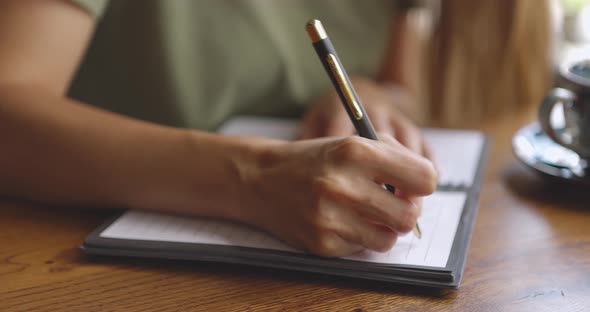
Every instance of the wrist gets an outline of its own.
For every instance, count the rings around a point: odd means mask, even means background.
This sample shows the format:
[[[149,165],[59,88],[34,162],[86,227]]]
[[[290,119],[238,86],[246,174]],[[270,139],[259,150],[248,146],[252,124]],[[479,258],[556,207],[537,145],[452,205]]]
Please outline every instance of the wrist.
[[[181,157],[188,163],[177,182],[179,189],[186,189],[187,197],[186,203],[179,205],[180,212],[193,215],[227,219],[243,222],[248,215],[247,207],[250,201],[251,193],[250,184],[257,171],[257,160],[265,144],[264,139],[234,136],[229,136],[188,130],[185,134],[184,150],[187,156]],[[180,159],[180,163],[186,162]]]
[[[135,203],[137,208],[199,216],[227,219],[256,225],[256,207],[261,202],[255,185],[259,179],[261,168],[265,166],[273,156],[274,146],[282,143],[279,141],[254,137],[228,136],[183,129],[167,148],[165,159],[152,160],[158,164],[166,164],[157,166],[158,171],[152,171],[151,176],[141,181],[144,186]]]
[[[235,177],[232,181],[232,189],[234,189],[234,200],[227,217],[237,221],[260,227],[265,227],[261,222],[265,219],[265,215],[260,215],[259,210],[264,205],[265,199],[262,189],[264,189],[264,171],[281,161],[280,147],[288,143],[283,141],[256,137],[249,137],[227,136],[226,140],[233,143],[236,152],[230,154],[233,170]]]
[[[254,140],[190,130],[181,130],[175,129],[162,137],[152,137],[151,145],[159,147],[130,165],[135,167],[131,189],[127,191],[127,206],[134,209],[150,210],[190,215],[239,220],[242,216],[242,202],[247,194],[244,188],[255,167],[256,157],[259,143]]]

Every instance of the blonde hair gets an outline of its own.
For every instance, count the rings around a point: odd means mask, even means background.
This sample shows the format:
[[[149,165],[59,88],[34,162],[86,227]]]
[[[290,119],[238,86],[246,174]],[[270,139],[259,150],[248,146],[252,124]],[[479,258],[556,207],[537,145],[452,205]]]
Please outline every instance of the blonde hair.
[[[531,0],[440,0],[439,17],[435,24],[426,51],[425,82],[426,96],[422,101],[422,107],[426,112],[423,122],[443,126],[468,126],[487,118],[493,118],[522,111],[537,105],[549,86],[551,66],[549,7],[547,1]]]

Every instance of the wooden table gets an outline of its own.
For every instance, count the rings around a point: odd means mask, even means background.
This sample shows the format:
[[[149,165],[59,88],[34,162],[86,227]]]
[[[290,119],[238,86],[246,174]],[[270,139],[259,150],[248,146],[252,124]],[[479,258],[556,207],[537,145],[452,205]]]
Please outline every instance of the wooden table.
[[[492,137],[493,142],[482,189],[480,206],[463,282],[459,290],[438,290],[364,282],[354,280],[231,265],[131,259],[95,258],[81,254],[78,247],[88,233],[105,220],[113,211],[79,211],[4,201],[0,205],[0,310],[75,310],[94,311],[117,310],[168,311],[178,310],[229,311],[261,310],[380,311],[590,311],[590,188],[570,185],[556,185],[532,172],[516,161],[511,152],[510,141],[512,133],[531,119],[527,117],[496,121],[480,127]]]

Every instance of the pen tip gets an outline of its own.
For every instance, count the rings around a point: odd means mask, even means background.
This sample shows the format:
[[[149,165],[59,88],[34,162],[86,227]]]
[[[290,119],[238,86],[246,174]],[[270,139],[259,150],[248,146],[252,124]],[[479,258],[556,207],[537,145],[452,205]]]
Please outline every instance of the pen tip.
[[[420,228],[418,224],[419,223],[417,223],[413,230],[415,236],[419,239],[421,239],[422,235],[422,233]]]

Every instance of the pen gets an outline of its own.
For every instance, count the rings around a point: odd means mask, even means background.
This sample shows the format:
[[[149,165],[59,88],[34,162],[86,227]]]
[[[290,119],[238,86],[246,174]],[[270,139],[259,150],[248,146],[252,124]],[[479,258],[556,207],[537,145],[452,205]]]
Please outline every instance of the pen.
[[[316,19],[312,19],[306,25],[306,29],[315,50],[330,79],[336,90],[350,119],[359,135],[362,137],[373,140],[378,140],[378,137],[371,122],[366,113],[353,87],[323,26],[321,22]],[[421,231],[417,222],[413,232],[417,238],[421,238]],[[395,188],[389,184],[385,184],[386,189],[394,194]]]

